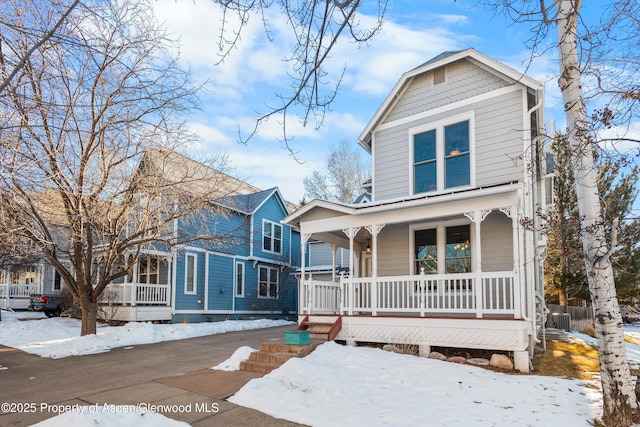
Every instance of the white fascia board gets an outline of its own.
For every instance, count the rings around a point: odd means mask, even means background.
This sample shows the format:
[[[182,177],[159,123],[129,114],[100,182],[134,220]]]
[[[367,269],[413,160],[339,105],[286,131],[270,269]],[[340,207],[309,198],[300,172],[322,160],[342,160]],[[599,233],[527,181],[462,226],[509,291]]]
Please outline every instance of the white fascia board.
[[[471,211],[510,207],[520,204],[519,193],[523,184],[513,184],[498,187],[444,195],[436,197],[416,199],[358,209],[354,214],[310,221],[302,223],[301,227],[304,233],[320,233],[374,224],[388,224],[408,222],[429,218],[443,218],[453,215],[458,215]]]
[[[332,211],[347,214],[353,213],[354,210],[353,205],[349,205],[317,199],[315,199],[299,209],[285,218],[281,223],[294,227],[298,227],[299,221],[302,216],[313,209],[322,208]]]

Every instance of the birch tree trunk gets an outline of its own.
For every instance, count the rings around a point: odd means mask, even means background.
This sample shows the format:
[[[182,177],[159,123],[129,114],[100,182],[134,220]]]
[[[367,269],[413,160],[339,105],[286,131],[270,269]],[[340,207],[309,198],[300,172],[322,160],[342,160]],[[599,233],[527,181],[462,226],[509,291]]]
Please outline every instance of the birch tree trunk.
[[[560,71],[559,85],[562,92],[572,155],[571,163],[574,169],[578,209],[581,219],[581,230],[589,288],[594,310],[594,321],[598,344],[604,407],[603,422],[608,426],[624,427],[632,425],[638,418],[638,404],[626,354],[622,319],[618,304],[611,261],[612,250],[607,243],[594,164],[593,149],[591,141],[581,83],[581,73],[578,57],[576,33],[579,14],[580,0],[554,0],[556,5]]]

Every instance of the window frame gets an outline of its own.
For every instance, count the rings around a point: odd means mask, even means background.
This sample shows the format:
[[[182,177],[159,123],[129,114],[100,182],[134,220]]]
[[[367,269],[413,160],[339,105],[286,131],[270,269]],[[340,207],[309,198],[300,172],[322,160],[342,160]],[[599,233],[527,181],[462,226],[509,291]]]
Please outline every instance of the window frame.
[[[475,111],[470,111],[444,119],[439,120],[426,124],[409,128],[408,130],[409,146],[409,194],[413,195],[422,194],[434,194],[471,188],[475,188]],[[415,162],[415,136],[435,130],[436,136],[436,155],[435,159],[436,171],[436,189],[432,190],[416,191],[415,187],[416,183],[415,174],[416,166],[426,165],[427,161],[419,162]],[[467,121],[468,123],[468,144],[469,142],[468,152],[459,153],[454,157],[449,154],[445,153],[445,142],[444,135],[446,127]],[[459,158],[467,154],[469,158],[469,183],[463,185],[451,187],[446,187],[446,164],[448,160]]]
[[[437,267],[437,273],[432,273],[437,275],[452,274],[467,274],[475,272],[475,260],[477,255],[474,250],[475,248],[474,244],[475,237],[474,230],[474,224],[464,220],[458,221],[450,221],[445,224],[441,223],[427,223],[411,225],[409,228],[410,249],[409,247],[410,257],[410,271],[415,275],[419,275],[421,271],[416,271],[418,263],[416,256],[416,244],[415,233],[418,231],[436,229]],[[469,259],[470,265],[470,272],[447,273],[446,268],[447,255],[446,251],[447,241],[447,229],[450,228],[460,227],[461,226],[469,226],[469,247],[470,255]]]
[[[61,292],[64,286],[64,282],[62,278],[58,272],[54,269],[54,272],[52,286],[52,291],[57,292]]]
[[[197,270],[198,272],[197,265],[197,254],[193,253],[185,253],[185,261],[184,284],[184,294],[189,295],[197,295]],[[193,270],[192,281],[193,279],[192,288],[194,289],[190,290],[188,289],[189,281],[189,259],[193,259]]]
[[[277,299],[279,291],[279,269],[274,267],[260,265],[258,271],[257,296],[257,298],[262,299]],[[262,296],[261,292],[261,286],[262,282],[261,278],[263,270],[266,270],[267,274],[266,285],[267,294]],[[271,291],[272,279],[271,273],[275,272],[275,295],[270,295]]]
[[[234,278],[235,290],[235,297],[245,297],[245,272],[246,274],[245,263],[242,261],[236,261],[235,264]],[[241,273],[240,280],[241,278],[240,284],[238,281],[240,271]],[[240,285],[241,292],[238,292],[238,285]]]
[[[263,218],[262,225],[262,240],[261,240],[263,252],[281,255],[283,252],[283,244],[284,230],[282,224],[269,220]],[[275,227],[279,228],[280,232],[280,237],[278,238],[275,237]],[[276,240],[279,241],[279,252],[274,249]],[[265,239],[269,239],[270,243],[269,248],[265,248]],[[271,232],[268,237],[266,233],[267,228],[266,225],[269,224]]]

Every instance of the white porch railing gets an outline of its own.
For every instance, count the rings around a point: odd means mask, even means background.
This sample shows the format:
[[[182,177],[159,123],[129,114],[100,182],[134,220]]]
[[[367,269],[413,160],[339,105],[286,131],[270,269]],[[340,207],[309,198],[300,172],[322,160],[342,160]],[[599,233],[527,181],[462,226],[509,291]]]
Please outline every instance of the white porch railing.
[[[377,277],[374,281],[371,277],[358,278],[342,277],[340,283],[324,282],[311,279],[303,280],[301,288],[301,313],[315,313],[330,312],[344,314],[364,313],[373,315],[386,314],[400,314],[425,316],[429,314],[471,314],[479,318],[485,315],[505,315],[521,318],[521,308],[519,287],[515,286],[515,276],[512,271],[500,272]]]
[[[169,292],[170,294],[170,284],[154,284],[132,283],[112,283],[107,286],[105,295],[106,302],[116,304],[133,306],[138,305],[170,305]]]
[[[300,297],[301,313],[337,313],[340,309],[340,304],[341,284],[334,282],[315,280],[310,277],[309,279],[304,281],[301,290]]]
[[[37,294],[41,292],[41,284],[0,284],[0,298],[28,297],[32,294]]]
[[[41,284],[0,284],[0,308],[9,309],[13,309],[17,308],[22,309],[27,308],[29,303],[29,298],[31,294],[37,294],[41,293]]]

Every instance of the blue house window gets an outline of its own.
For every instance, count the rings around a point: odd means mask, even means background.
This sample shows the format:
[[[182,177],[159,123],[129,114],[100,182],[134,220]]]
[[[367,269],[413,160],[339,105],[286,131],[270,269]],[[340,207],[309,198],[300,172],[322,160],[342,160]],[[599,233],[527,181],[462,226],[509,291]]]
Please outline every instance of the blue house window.
[[[196,255],[192,254],[186,254],[185,261],[185,283],[184,294],[196,294],[196,268],[197,264]]]
[[[470,120],[466,120],[455,123],[436,127],[421,132],[413,134],[413,188],[414,194],[443,190],[471,184],[470,127]]]
[[[236,296],[241,297],[245,296],[244,295],[244,267],[245,267],[243,262],[236,262],[236,276],[235,280],[236,288]]]
[[[268,298],[273,299],[277,298],[278,292],[278,269],[276,268],[260,266],[259,269],[259,281],[258,298]]]
[[[282,254],[282,226],[271,221],[263,220],[263,250],[266,252],[270,252],[278,254]]]

